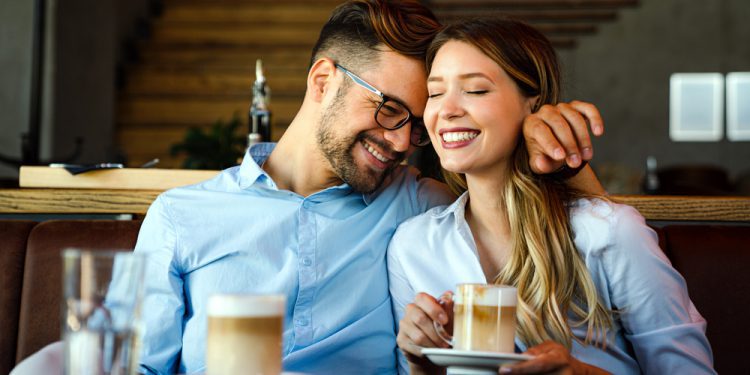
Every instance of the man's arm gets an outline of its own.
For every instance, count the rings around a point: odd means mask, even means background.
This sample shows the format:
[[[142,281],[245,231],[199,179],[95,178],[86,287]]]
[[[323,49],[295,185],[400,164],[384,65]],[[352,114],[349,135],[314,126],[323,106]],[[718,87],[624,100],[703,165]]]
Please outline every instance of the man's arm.
[[[569,186],[588,193],[605,195],[606,192],[589,165],[581,166],[593,158],[593,150],[589,130],[596,136],[602,136],[604,129],[602,118],[597,108],[593,104],[577,101],[573,101],[569,103],[559,103],[555,105],[544,105],[536,112],[526,117],[523,124],[523,133],[529,156],[529,161],[532,171],[538,174],[545,174],[556,173],[566,168],[574,170],[581,169],[566,181]]]
[[[179,354],[182,348],[182,330],[184,310],[183,280],[175,265],[177,236],[170,218],[168,204],[162,194],[157,198],[149,209],[140,230],[135,250],[135,252],[147,255],[147,269],[145,280],[145,294],[141,309],[142,333],[142,351],[140,359],[140,371],[149,374],[176,373],[179,360]]]

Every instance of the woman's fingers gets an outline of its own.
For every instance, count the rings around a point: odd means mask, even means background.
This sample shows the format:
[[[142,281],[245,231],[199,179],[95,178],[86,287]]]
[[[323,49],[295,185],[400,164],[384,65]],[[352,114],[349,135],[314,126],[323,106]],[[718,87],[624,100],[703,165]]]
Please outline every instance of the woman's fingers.
[[[568,349],[558,343],[551,341],[546,341],[541,344],[530,348],[524,353],[533,356],[533,359],[499,369],[499,373],[524,374],[572,374],[572,370],[571,366],[572,362]]]
[[[434,323],[435,319],[428,314],[423,306],[429,303],[422,301],[418,301],[418,297],[413,304],[407,306],[407,312],[403,320],[409,320],[407,327],[409,328],[406,332],[412,342],[424,347],[449,347],[448,343],[443,340],[437,332]],[[430,307],[433,317],[443,313],[440,306],[434,301],[434,306],[430,303]],[[435,310],[440,309],[440,311]]]
[[[421,347],[440,347],[445,348],[450,346],[436,331],[434,323],[436,321],[442,324],[447,324],[449,320],[447,313],[437,300],[433,297],[425,293],[419,293],[415,298],[414,302],[405,307],[405,314],[400,322],[399,331],[397,338],[398,345],[406,352],[416,356],[421,356]]]
[[[415,296],[414,304],[418,306],[432,321],[436,321],[441,324],[447,324],[449,321],[448,316],[445,310],[441,305],[440,302],[430,295],[425,293],[420,293]],[[428,324],[432,325],[431,320]]]

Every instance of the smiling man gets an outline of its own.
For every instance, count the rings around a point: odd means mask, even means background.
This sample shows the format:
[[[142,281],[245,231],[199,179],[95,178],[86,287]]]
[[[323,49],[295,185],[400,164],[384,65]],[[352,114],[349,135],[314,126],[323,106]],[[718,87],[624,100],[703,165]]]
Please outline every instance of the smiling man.
[[[427,99],[424,52],[440,26],[430,11],[416,1],[357,0],[339,6],[324,27],[312,55],[303,104],[278,144],[260,144],[250,149],[241,166],[227,169],[214,179],[196,185],[174,189],[161,194],[148,211],[135,250],[148,255],[150,265],[143,311],[144,330],[142,346],[141,370],[148,373],[188,373],[205,371],[206,299],[213,293],[285,294],[287,300],[282,351],[284,370],[311,373],[396,373],[396,344],[385,260],[386,247],[399,223],[436,205],[450,203],[455,197],[438,181],[418,177],[417,171],[400,163],[417,147],[426,142],[421,116]],[[524,133],[532,155],[536,155],[540,172],[556,168],[580,146],[582,156],[590,157],[585,115],[595,129],[601,126],[594,108],[579,102],[528,120]]]

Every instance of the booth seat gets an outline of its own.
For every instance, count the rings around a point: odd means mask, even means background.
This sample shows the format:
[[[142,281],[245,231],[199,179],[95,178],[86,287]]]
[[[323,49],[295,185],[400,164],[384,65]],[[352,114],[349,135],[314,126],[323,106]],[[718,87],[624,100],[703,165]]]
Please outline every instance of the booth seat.
[[[134,249],[141,221],[95,220],[51,220],[38,223],[29,221],[0,220],[0,287],[0,374],[7,374],[19,362],[48,344],[61,339],[62,269],[61,251],[66,248],[76,248],[92,250]]]
[[[7,373],[19,362],[46,345],[60,339],[61,321],[62,267],[61,250],[70,247],[95,250],[130,249],[134,247],[141,221],[91,220],[55,220],[38,223],[18,220],[0,220],[0,374]],[[691,299],[708,322],[707,334],[713,349],[716,369],[720,374],[747,374],[750,370],[750,363],[743,356],[744,340],[750,331],[750,320],[746,316],[750,308],[750,247],[750,227],[745,224],[736,225],[714,224],[667,225],[655,228],[662,248],[673,264],[686,278]]]

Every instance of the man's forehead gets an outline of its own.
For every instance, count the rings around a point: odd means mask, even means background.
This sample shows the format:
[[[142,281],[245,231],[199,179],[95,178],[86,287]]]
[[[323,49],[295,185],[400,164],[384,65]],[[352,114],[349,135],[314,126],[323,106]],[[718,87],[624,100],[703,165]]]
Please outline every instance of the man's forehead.
[[[406,105],[416,115],[421,114],[426,101],[427,92],[426,85],[427,74],[424,62],[418,59],[412,57],[406,56],[390,51],[385,51],[380,54],[379,61],[366,74],[367,77],[363,77],[386,95],[395,99]]]

